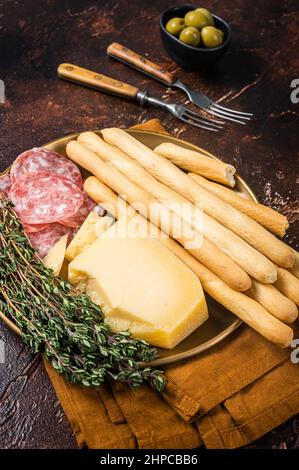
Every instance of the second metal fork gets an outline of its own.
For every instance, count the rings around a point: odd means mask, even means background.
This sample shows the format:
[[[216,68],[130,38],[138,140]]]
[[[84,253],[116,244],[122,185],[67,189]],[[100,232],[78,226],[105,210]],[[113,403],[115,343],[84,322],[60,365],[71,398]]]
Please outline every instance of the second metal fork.
[[[252,114],[238,111],[228,108],[222,106],[217,103],[213,102],[210,98],[200,93],[196,92],[188,87],[178,79],[176,79],[171,86],[179,89],[185,92],[192,103],[193,103],[200,108],[209,113],[220,118],[234,122],[242,124],[247,124],[243,120],[247,121],[251,119]]]

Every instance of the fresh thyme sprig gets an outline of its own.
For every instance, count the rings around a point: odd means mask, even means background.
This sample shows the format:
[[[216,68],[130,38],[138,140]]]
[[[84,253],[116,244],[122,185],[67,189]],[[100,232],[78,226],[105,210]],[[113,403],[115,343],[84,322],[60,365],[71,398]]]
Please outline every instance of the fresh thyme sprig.
[[[45,267],[30,244],[11,202],[2,200],[0,196],[0,311],[14,322],[22,332],[22,338],[25,344],[29,345],[33,352],[43,352],[57,372],[65,375],[70,382],[87,386],[99,386],[109,377],[117,381],[125,383],[134,388],[147,381],[157,390],[161,391],[166,383],[162,372],[148,367],[139,368],[138,361],[149,362],[156,357],[157,351],[144,341],[132,338],[129,332],[113,333],[104,319],[101,309],[91,301],[89,297],[75,290],[69,283],[54,276],[53,272]]]

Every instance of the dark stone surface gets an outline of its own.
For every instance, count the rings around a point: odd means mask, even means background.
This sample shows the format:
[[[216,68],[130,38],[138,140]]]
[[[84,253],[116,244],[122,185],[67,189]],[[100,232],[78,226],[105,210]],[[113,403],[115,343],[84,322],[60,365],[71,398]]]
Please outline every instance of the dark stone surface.
[[[69,133],[114,125],[124,127],[158,116],[172,134],[199,145],[235,165],[240,173],[250,184],[261,201],[276,208],[289,217],[291,225],[286,239],[295,247],[298,234],[298,200],[296,204],[296,172],[298,176],[298,138],[299,106],[290,102],[290,81],[298,77],[299,51],[298,36],[299,14],[297,0],[264,0],[257,2],[245,0],[206,1],[205,5],[231,23],[233,30],[233,40],[230,50],[219,64],[208,72],[186,72],[178,68],[167,56],[160,42],[158,16],[162,10],[180,2],[175,0],[127,1],[65,0],[33,1],[1,0],[0,5],[0,79],[4,80],[6,88],[6,102],[0,105],[0,170],[5,169],[21,151]],[[184,100],[184,96],[177,91],[172,91],[105,56],[106,46],[113,41],[119,41],[138,51],[151,57],[172,70],[177,70],[182,81],[218,100],[223,100],[230,106],[255,113],[255,119],[247,126],[229,125],[217,136],[182,124],[170,116],[152,109],[143,110],[134,104],[56,79],[56,67],[61,61],[73,62],[132,83],[168,100]],[[16,337],[1,322],[0,339],[5,340],[6,354],[5,366],[0,364],[0,448],[76,448],[72,432],[57,400],[39,358],[32,356]],[[299,417],[290,420],[249,447],[299,447]]]

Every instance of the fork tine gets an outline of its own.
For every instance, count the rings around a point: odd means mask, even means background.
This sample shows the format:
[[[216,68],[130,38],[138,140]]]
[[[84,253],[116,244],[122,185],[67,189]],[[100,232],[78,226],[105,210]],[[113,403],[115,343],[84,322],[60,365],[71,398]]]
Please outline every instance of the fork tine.
[[[189,109],[185,108],[185,112],[186,110],[190,116],[192,116],[196,118],[199,118],[207,123],[224,124],[226,123],[223,121],[218,120],[209,118],[210,117],[203,116]]]
[[[218,116],[216,117],[221,117],[222,119],[227,120],[245,125],[247,123],[237,119],[235,119],[231,117],[221,114],[220,115],[220,111],[216,111],[210,108],[208,108],[207,111],[213,115]]]
[[[183,115],[188,119],[193,122],[195,122],[209,127],[215,129],[222,129],[222,126],[214,124],[213,123],[212,121],[208,122],[194,117],[190,115],[186,112],[184,112]]]
[[[186,116],[188,118],[194,121],[202,124],[207,125],[214,128],[220,129],[223,127],[222,126],[216,123],[215,122],[215,121],[211,119],[207,119],[198,114],[195,113],[186,108],[184,108],[182,112],[182,114]]]
[[[208,127],[208,125],[204,125],[199,122],[193,120],[192,118],[188,119],[184,117],[184,113],[178,116],[182,121],[194,126],[197,127],[207,130],[215,132],[218,132],[220,128]]]
[[[253,116],[253,113],[247,113],[238,111],[234,109],[228,108],[222,106],[217,103],[213,103],[213,106],[219,109],[221,109],[225,111],[232,112],[235,114],[247,116]]]
[[[242,116],[236,115],[232,112],[223,111],[223,110],[216,108],[213,104],[209,106],[210,107],[206,109],[209,111],[210,110],[216,111],[222,115],[223,117],[227,116],[238,119],[243,120],[250,120],[251,118],[246,116]]]

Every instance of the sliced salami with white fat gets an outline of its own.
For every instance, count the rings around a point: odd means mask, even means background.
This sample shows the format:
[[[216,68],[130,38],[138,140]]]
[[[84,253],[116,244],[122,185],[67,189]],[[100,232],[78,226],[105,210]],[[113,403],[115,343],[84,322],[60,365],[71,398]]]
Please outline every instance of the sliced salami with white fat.
[[[82,192],[75,184],[63,177],[53,173],[43,172],[36,172],[27,174],[15,182],[10,191],[9,196],[14,204],[16,212],[24,224],[40,224],[58,222],[76,214],[83,203],[84,198]]]
[[[55,244],[63,235],[68,234],[69,238],[68,239],[68,244],[74,236],[74,230],[68,227],[62,225],[58,223],[54,223],[49,225],[46,229],[38,232],[27,234],[33,247],[38,251],[38,255],[43,258],[47,255],[49,251]]]
[[[82,177],[79,168],[71,161],[65,157],[51,150],[43,148],[34,148],[24,152],[17,157],[11,168],[11,180],[13,184],[25,175],[31,173],[43,171],[56,174],[65,178],[81,188],[82,186]]]
[[[5,175],[0,176],[0,192],[3,198],[7,199],[9,195],[9,192],[11,188],[11,179],[9,174],[5,174]]]
[[[60,223],[69,227],[76,228],[80,227],[83,223],[91,211],[96,207],[96,204],[85,192],[83,193],[84,199],[83,203],[76,214],[71,217],[63,219]]]

